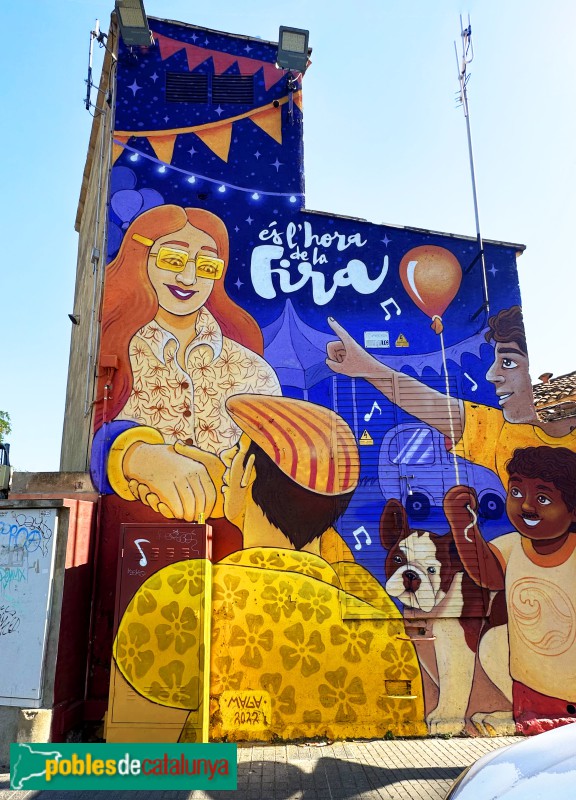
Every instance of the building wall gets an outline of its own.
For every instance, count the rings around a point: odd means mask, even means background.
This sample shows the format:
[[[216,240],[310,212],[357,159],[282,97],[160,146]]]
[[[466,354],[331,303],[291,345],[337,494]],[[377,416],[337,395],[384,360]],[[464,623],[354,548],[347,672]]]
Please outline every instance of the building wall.
[[[156,46],[130,53],[120,48],[100,355],[90,467],[102,498],[101,577],[94,629],[103,675],[92,689],[95,700],[106,692],[106,654],[113,650],[114,703],[123,691],[144,739],[160,735],[146,719],[175,726],[184,740],[197,737],[199,667],[210,648],[210,737],[245,739],[507,731],[557,724],[573,715],[575,602],[557,583],[573,572],[571,499],[559,489],[559,474],[573,469],[572,434],[543,438],[536,427],[521,313],[516,257],[521,245],[485,242],[489,314],[475,239],[379,224],[304,210],[301,89],[289,97],[286,75],[274,69],[273,44],[151,19]],[[124,552],[142,583],[125,609],[113,604],[118,544],[126,523],[156,525],[156,535],[174,541],[171,564],[158,570],[150,540]],[[186,546],[181,526],[207,518],[213,528],[212,643],[196,635],[203,612],[202,564]],[[507,464],[517,449],[547,447],[516,465],[511,487]],[[557,542],[540,554],[536,526]],[[548,487],[545,503],[533,489],[543,479]],[[545,521],[548,504],[560,509],[556,521]],[[108,738],[135,735],[111,727]],[[535,508],[524,511],[526,486]]]
[[[71,337],[67,389],[60,466],[63,471],[85,471],[89,466],[89,446],[93,423],[93,407],[99,335],[100,309],[106,257],[106,228],[114,107],[105,100],[114,89],[114,61],[110,53],[115,47],[115,29],[112,25],[109,33],[99,89],[92,89],[92,101],[94,105],[90,110],[94,117],[88,151],[87,161],[81,188],[79,207],[75,227],[79,234],[78,253],[73,311],[78,324],[71,324]]]

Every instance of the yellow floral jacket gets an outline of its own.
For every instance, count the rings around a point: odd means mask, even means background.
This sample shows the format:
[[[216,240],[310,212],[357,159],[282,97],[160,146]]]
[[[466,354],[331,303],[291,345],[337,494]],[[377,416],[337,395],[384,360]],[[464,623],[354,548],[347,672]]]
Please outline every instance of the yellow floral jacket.
[[[326,736],[333,738],[384,736],[388,731],[398,735],[426,735],[421,677],[414,647],[406,636],[400,614],[380,584],[365,569],[350,561],[332,565],[313,554],[274,548],[252,548],[234,553],[213,566],[210,697],[210,737],[237,740]],[[193,560],[167,566],[148,579],[134,596],[121,621],[115,645],[115,657],[120,671],[139,693],[158,704],[184,709],[197,709],[199,701],[198,665],[204,659],[198,629],[203,593],[202,562]]]
[[[219,325],[207,309],[201,308],[198,315],[195,337],[185,352],[186,371],[182,370],[177,361],[178,344],[175,338],[154,320],[135,333],[130,343],[130,360],[133,376],[133,388],[126,405],[115,419],[133,421],[143,425],[154,427],[163,435],[165,442],[172,444],[179,439],[209,452],[217,453],[235,444],[242,433],[227,413],[225,401],[233,395],[246,392],[256,394],[279,395],[281,391],[276,374],[263,358],[240,344],[223,336]]]

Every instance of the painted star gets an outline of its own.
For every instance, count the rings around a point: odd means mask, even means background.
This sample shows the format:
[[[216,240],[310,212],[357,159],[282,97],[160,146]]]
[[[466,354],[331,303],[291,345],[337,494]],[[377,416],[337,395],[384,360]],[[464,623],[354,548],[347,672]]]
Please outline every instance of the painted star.
[[[151,76],[151,78],[155,84],[159,77],[156,72]]]
[[[204,45],[207,46],[208,46],[209,42],[210,41],[206,38],[204,42]]]
[[[220,116],[223,112],[223,110],[220,105],[214,111]]]
[[[238,288],[238,290],[240,289],[242,285],[244,285],[242,281],[238,278],[234,285]]]
[[[258,151],[257,150],[254,154],[254,157],[258,160],[261,155],[262,154]]]
[[[238,226],[235,226],[235,229],[234,229],[236,233],[238,233],[240,229],[239,228]]]
[[[281,161],[280,163],[277,157],[276,159],[277,160],[270,165],[273,166],[276,168],[277,172],[279,171],[279,167],[283,165]]]
[[[248,53],[254,48],[252,48],[247,44],[244,49],[246,53]]]
[[[127,87],[133,91],[133,95],[135,96],[136,92],[142,88],[143,87],[138,86],[138,85],[136,81],[136,78],[131,86]]]
[[[196,152],[197,152],[193,146],[187,151],[192,157],[193,157]]]
[[[196,41],[199,37],[194,33],[191,38],[192,38],[193,42],[195,43]]]
[[[493,263],[491,266],[491,267],[492,268],[487,271],[490,272],[495,278],[495,276],[498,271],[495,267]]]
[[[387,237],[387,234],[386,233],[384,237],[381,241],[385,244],[386,248],[391,240]]]
[[[166,124],[169,120],[169,117],[167,116],[164,117],[164,121]]]
[[[253,220],[250,215],[247,219],[246,217],[246,222],[251,225],[254,220]]]

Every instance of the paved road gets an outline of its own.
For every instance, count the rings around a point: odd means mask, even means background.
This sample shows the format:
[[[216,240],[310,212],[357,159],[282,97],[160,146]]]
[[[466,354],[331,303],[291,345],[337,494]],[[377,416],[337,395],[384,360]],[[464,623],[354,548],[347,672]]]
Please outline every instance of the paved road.
[[[325,744],[238,746],[238,791],[194,792],[177,791],[149,792],[140,791],[108,792],[9,791],[9,775],[0,775],[0,800],[127,800],[209,800],[213,798],[228,800],[373,800],[441,800],[453,780],[461,770],[485,753],[495,748],[519,740],[512,737],[488,738],[348,741]]]

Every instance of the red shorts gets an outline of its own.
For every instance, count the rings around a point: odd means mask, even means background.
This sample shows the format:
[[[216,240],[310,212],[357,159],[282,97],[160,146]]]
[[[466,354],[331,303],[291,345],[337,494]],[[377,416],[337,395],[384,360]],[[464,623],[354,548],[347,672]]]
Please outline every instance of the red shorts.
[[[542,694],[519,682],[513,680],[513,712],[517,731],[526,735],[532,735],[576,721],[576,695],[573,702]]]

